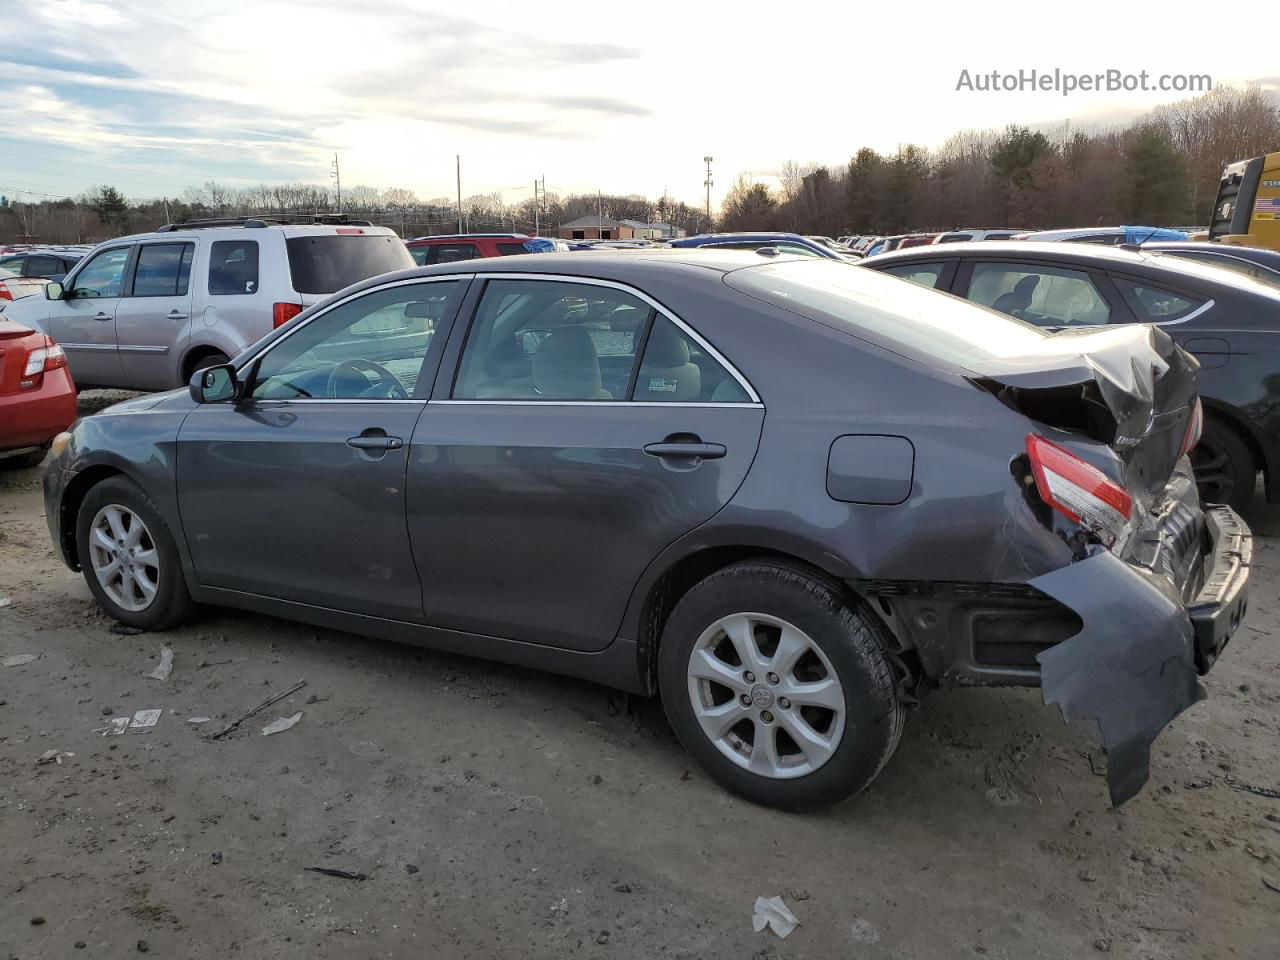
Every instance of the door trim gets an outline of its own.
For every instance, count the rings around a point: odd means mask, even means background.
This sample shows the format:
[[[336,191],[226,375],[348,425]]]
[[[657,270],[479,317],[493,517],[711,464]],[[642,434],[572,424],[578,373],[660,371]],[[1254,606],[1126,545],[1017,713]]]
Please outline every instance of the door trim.
[[[430,399],[431,405],[486,405],[553,407],[608,407],[691,408],[752,409],[764,409],[764,404],[760,402],[739,403],[686,401],[678,402],[668,402],[613,400],[585,401],[541,400],[492,398],[486,399],[447,399]],[[358,401],[362,402],[382,402],[380,401]]]

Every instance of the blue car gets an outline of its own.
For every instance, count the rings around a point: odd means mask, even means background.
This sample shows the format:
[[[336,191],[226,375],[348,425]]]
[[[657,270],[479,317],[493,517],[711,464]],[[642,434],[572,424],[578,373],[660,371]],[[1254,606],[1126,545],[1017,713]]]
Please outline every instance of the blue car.
[[[718,249],[754,250],[764,247],[774,247],[781,253],[820,257],[845,262],[852,262],[857,258],[838,253],[825,245],[798,234],[786,233],[761,232],[757,233],[734,233],[704,234],[678,239],[671,242],[672,247],[688,248],[693,247],[714,247]]]

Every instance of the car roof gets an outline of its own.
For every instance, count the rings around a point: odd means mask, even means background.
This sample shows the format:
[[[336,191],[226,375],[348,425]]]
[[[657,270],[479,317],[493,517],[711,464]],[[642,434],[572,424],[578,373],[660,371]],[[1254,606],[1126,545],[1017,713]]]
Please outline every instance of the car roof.
[[[1152,241],[1142,244],[1142,249],[1160,252],[1203,252],[1225,257],[1233,257],[1246,260],[1272,268],[1280,269],[1280,251],[1248,246],[1240,246],[1208,241]]]
[[[481,239],[518,239],[522,241],[543,238],[519,233],[464,233],[460,234],[447,234],[416,237],[405,242],[409,244],[424,244],[432,242],[451,242],[460,240]]]
[[[241,225],[209,226],[186,228],[176,224],[172,230],[154,231],[113,238],[98,245],[146,240],[166,240],[189,239],[199,236],[210,236],[215,239],[224,238],[228,234],[258,237],[277,231],[284,233],[287,237],[300,236],[328,236],[341,234],[347,235],[356,230],[362,235],[381,236],[398,236],[392,228],[370,225],[334,223],[326,224],[286,224],[268,223],[263,226],[249,227]]]
[[[1129,246],[1064,243],[1045,243],[1041,241],[970,241],[910,248],[879,254],[860,263],[872,268],[882,269],[895,263],[929,262],[944,258],[1015,258],[1021,260],[1092,266],[1123,271],[1125,267],[1139,267],[1194,277],[1199,281],[1266,296],[1273,299],[1280,298],[1280,291],[1240,274],[1208,264]]]

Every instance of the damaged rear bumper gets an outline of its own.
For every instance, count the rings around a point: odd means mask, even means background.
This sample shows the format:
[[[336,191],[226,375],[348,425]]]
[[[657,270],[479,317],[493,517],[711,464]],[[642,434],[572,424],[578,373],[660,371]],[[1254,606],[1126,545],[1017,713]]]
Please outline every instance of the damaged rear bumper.
[[[1077,613],[1083,625],[1078,634],[1037,654],[1044,703],[1058,705],[1066,722],[1080,725],[1098,739],[1107,752],[1107,776],[1112,804],[1117,806],[1134,796],[1148,780],[1150,747],[1160,732],[1172,719],[1206,695],[1196,676],[1207,671],[1239,625],[1246,610],[1252,538],[1242,519],[1227,507],[1206,507],[1205,512],[1205,544],[1194,582],[1202,584],[1197,594],[1186,603],[1165,578],[1099,548],[1091,556],[1033,580],[1028,584]]]

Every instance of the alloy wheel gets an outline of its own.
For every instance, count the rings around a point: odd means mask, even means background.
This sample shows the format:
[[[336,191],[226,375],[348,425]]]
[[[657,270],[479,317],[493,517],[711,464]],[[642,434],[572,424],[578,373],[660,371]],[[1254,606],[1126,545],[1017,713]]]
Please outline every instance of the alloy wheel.
[[[91,566],[99,584],[110,599],[124,610],[137,613],[147,609],[157,597],[160,576],[159,555],[154,540],[142,519],[126,506],[111,503],[97,512],[88,531]]]
[[[1206,432],[1191,453],[1191,464],[1201,501],[1207,503],[1230,503],[1237,481],[1236,472],[1226,449]]]
[[[827,763],[838,747],[844,727],[846,704],[843,688],[831,662],[812,638],[794,625],[775,617],[757,613],[739,613],[719,618],[702,633],[691,652],[687,669],[688,691],[696,719],[703,732],[722,754],[748,771],[767,778],[786,779],[808,775]]]

